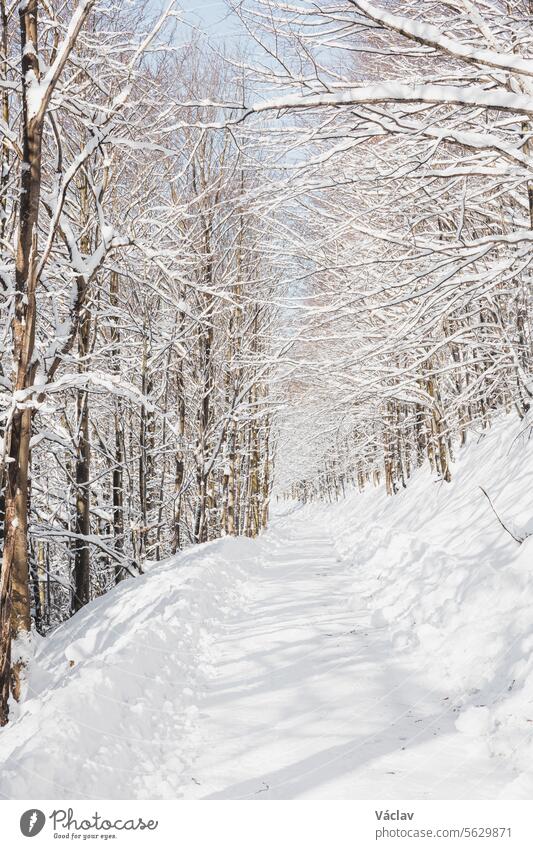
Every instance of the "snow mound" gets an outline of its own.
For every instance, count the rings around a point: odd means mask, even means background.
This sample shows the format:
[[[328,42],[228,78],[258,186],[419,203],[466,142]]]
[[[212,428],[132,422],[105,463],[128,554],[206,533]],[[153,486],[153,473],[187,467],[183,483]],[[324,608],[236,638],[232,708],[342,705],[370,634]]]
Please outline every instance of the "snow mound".
[[[197,698],[214,672],[211,662],[216,630],[212,625],[223,615],[229,616],[246,590],[244,566],[258,551],[248,539],[227,539],[205,545],[152,567],[147,575],[125,582],[95,601],[45,639],[37,638],[24,704],[13,707],[13,720],[1,735],[2,761],[0,792],[6,798],[175,798],[176,776],[187,774],[191,759],[201,743],[201,717]]]

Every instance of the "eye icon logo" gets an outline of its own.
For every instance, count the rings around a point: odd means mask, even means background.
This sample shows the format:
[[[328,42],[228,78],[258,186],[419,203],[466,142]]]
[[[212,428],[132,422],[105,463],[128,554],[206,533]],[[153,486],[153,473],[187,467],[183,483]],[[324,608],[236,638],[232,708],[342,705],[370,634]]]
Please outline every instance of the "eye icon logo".
[[[44,827],[46,820],[45,814],[41,810],[35,809],[30,809],[23,813],[20,819],[20,828],[23,835],[27,837],[32,837],[38,835]]]

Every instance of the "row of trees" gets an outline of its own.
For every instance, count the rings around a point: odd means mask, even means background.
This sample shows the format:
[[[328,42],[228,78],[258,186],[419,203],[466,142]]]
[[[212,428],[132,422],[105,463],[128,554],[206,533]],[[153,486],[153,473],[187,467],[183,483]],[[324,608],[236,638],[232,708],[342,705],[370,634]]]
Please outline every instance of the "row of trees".
[[[250,196],[256,178],[240,136],[207,129],[221,119],[217,102],[229,99],[242,83],[227,64],[213,55],[209,64],[194,39],[176,48],[175,8],[153,18],[143,4],[104,4],[87,0],[53,9],[40,0],[8,5],[2,0],[3,133],[0,232],[1,251],[0,386],[1,483],[0,544],[3,553],[0,604],[0,724],[7,722],[10,694],[19,699],[32,626],[43,633],[125,578],[142,573],[147,560],[158,560],[185,546],[228,534],[256,535],[267,523],[275,439],[269,377],[284,349],[277,331],[278,313],[271,296],[278,283],[276,269],[262,257],[262,246],[273,237],[267,221],[257,219]]]
[[[297,415],[285,419],[281,441],[288,465],[282,478],[287,495],[304,499],[341,497],[346,485],[384,484],[390,494],[405,486],[414,469],[426,461],[439,479],[450,481],[455,448],[467,439],[467,430],[487,428],[496,412],[513,409],[526,419],[531,403],[531,266],[533,249],[533,8],[529,0],[513,0],[483,4],[462,0],[393,2],[285,3],[250,2],[242,13],[276,61],[268,74],[271,91],[266,102],[256,102],[249,111],[277,116],[276,127],[292,154],[281,190],[291,200],[304,282],[293,305],[306,327],[306,342],[297,348],[302,368],[294,390],[298,405],[306,407],[313,422],[304,461],[300,453],[301,427]]]

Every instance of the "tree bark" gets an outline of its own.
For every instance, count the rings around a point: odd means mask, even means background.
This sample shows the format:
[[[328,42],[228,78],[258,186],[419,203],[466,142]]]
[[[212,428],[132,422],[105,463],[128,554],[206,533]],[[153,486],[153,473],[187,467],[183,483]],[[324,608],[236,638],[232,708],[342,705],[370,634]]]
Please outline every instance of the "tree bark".
[[[80,31],[96,0],[82,0],[73,17],[73,23],[51,69],[51,75],[35,104],[35,85],[41,78],[38,54],[38,0],[27,0],[18,6],[21,38],[22,126],[22,158],[20,170],[20,191],[18,213],[14,313],[11,326],[14,370],[13,382],[15,406],[6,436],[8,464],[5,480],[5,537],[0,585],[0,725],[7,723],[9,687],[16,699],[20,694],[20,676],[23,664],[16,659],[12,668],[11,640],[30,630],[31,623],[29,598],[28,547],[27,541],[30,445],[33,412],[30,388],[33,384],[35,372],[34,349],[35,343],[38,234],[37,229],[41,195],[42,132],[48,104]]]
[[[23,89],[23,159],[21,170],[18,233],[15,279],[15,305],[12,323],[13,359],[15,365],[14,384],[17,402],[7,436],[9,461],[6,472],[5,517],[5,539],[2,563],[2,577],[0,595],[0,726],[7,722],[9,685],[15,698],[19,697],[22,666],[17,660],[11,670],[11,640],[31,628],[29,593],[27,527],[30,445],[32,417],[31,399],[26,398],[25,390],[32,385],[35,370],[34,355],[36,311],[36,275],[37,229],[41,184],[42,116],[32,114],[28,101],[28,89],[31,78],[39,79],[40,75],[37,56],[37,0],[30,0],[20,7],[21,53],[21,70]]]

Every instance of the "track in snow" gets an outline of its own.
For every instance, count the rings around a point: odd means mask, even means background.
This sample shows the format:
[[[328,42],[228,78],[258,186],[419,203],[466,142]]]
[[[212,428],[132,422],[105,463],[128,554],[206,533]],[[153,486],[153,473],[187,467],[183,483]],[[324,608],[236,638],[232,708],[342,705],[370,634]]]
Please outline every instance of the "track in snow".
[[[485,798],[495,796],[509,779],[498,760],[489,758],[486,749],[455,731],[457,708],[443,690],[433,691],[409,652],[394,650],[388,626],[369,611],[365,599],[376,585],[376,556],[372,556],[374,575],[368,575],[369,539],[361,537],[361,561],[339,557],[327,521],[328,512],[295,509],[274,519],[271,529],[257,540],[225,540],[201,546],[155,567],[146,576],[126,583],[94,602],[39,644],[26,699],[16,720],[0,735],[0,794],[8,798],[79,798],[326,799]],[[396,537],[389,532],[381,539],[372,536],[372,546],[386,562]],[[415,542],[407,552],[410,559],[418,556]]]
[[[325,522],[317,526],[297,511],[275,523],[250,586],[249,600],[218,634],[214,674],[200,707],[206,744],[193,765],[192,786],[183,789],[187,798],[233,799],[354,798],[474,798],[497,792],[496,765],[481,753],[464,750],[465,738],[455,732],[456,707],[444,696],[425,688],[419,672],[393,650],[386,627],[374,623],[363,599],[366,589],[365,564],[341,561]]]

